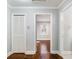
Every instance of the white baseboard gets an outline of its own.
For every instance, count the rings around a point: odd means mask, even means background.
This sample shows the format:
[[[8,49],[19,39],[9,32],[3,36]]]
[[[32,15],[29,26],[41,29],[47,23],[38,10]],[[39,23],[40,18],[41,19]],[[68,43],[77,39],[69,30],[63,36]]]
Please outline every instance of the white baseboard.
[[[61,51],[61,54],[72,54],[72,51]]]
[[[23,52],[15,51],[11,51],[7,53],[7,57],[13,54],[14,53],[25,53]]]
[[[55,51],[51,51],[52,54],[56,54],[60,51],[57,50]]]
[[[55,50],[57,51],[51,51],[52,54],[64,54],[62,55],[68,54],[72,54],[72,51],[61,51]],[[25,54],[35,54],[37,52],[35,51],[26,51]],[[7,57],[16,52],[12,51],[8,53],[7,52]],[[20,52],[19,51],[19,53],[20,53]]]
[[[25,54],[35,54],[37,52],[35,51],[26,51]]]
[[[7,57],[14,53],[14,52],[11,51],[7,53]]]
[[[55,51],[51,51],[52,54],[72,54],[72,51],[61,51],[57,50]]]
[[[21,52],[11,51],[7,53],[7,57],[14,53],[23,53],[23,52]],[[35,51],[28,51],[24,52],[26,54],[35,54],[37,52]]]

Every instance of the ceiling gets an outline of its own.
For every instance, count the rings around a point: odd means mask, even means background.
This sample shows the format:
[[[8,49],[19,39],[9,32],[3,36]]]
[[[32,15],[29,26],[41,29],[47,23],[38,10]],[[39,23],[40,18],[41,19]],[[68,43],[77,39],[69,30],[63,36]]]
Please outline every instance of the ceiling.
[[[37,6],[38,8],[38,6],[51,7],[57,7],[60,3],[64,1],[65,0],[8,0],[8,4],[12,6],[18,6],[19,7],[26,6],[24,7],[29,6]]]

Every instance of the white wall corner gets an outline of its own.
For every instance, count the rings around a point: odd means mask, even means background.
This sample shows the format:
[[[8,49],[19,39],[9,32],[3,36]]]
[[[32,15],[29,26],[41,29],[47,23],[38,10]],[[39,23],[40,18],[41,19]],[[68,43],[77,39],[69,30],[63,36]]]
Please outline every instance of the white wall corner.
[[[59,55],[63,57],[63,59],[68,59],[65,57],[70,56],[72,56],[72,51],[61,51],[57,53]],[[70,57],[70,59],[71,59],[71,58]]]

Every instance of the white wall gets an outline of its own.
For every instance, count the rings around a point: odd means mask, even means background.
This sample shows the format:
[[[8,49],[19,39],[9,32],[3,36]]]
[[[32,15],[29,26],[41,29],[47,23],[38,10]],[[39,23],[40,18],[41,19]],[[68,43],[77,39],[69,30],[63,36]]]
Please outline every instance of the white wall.
[[[66,10],[65,10],[63,15],[64,17],[64,32],[65,30],[64,35],[64,50],[69,51],[73,50],[72,49],[72,7],[70,7]]]
[[[72,51],[72,6],[71,5],[64,7],[60,12],[60,50],[68,51]]]
[[[45,8],[41,9],[39,9],[35,8],[37,9],[27,8],[16,8],[12,9],[8,8],[8,20],[7,18],[8,22],[8,29],[7,34],[8,32],[7,43],[7,51],[10,52],[12,48],[12,44],[11,41],[12,43],[11,36],[11,17],[12,13],[26,13],[27,15],[27,20],[28,18],[27,25],[30,26],[30,30],[28,31],[29,35],[29,36],[26,38],[30,40],[28,40],[29,42],[29,44],[27,41],[27,45],[28,44],[30,45],[28,49],[28,50],[32,51],[36,50],[34,48],[35,39],[34,32],[34,15],[33,17],[34,13],[41,13],[39,12],[48,13],[52,13],[54,16],[53,20],[52,18],[53,22],[53,33],[54,35],[52,40],[53,42],[52,41],[53,45],[52,43],[53,47],[52,50],[55,51],[59,49],[62,50],[71,51],[72,50],[71,45],[72,45],[71,42],[72,44],[71,31],[72,31],[71,28],[71,24],[72,18],[71,20],[72,15],[71,17],[72,13],[71,12],[71,7],[68,7],[68,8],[60,12],[61,14],[60,13],[61,19],[60,21],[59,18],[59,10],[55,9],[43,9]],[[60,34],[60,39],[59,41],[59,34]],[[60,33],[59,33],[59,29],[61,29],[60,30]],[[60,28],[59,28],[59,26],[60,23]]]
[[[12,13],[26,13],[27,14],[27,19],[28,19],[27,24],[30,27],[30,30],[28,30],[29,36],[27,36],[27,39],[25,39],[29,41],[29,43],[28,42],[26,42],[27,44],[26,45],[29,45],[28,49],[29,51],[35,51],[35,48],[34,48],[34,43],[36,43],[35,41],[37,40],[35,40],[35,35],[34,35],[34,13],[40,13],[41,12],[41,13],[43,12],[43,13],[52,13],[54,17],[53,18],[52,20],[53,20],[53,34],[54,35],[52,40],[53,42],[52,42],[53,44],[52,45],[53,45],[53,47],[52,50],[58,50],[58,41],[59,41],[59,11],[57,9],[45,9],[43,8],[43,9],[38,9],[36,8],[36,9],[32,9],[32,8],[14,8],[14,9],[12,9]],[[13,44],[11,43],[12,41],[11,38],[10,39],[8,39],[8,42],[9,42],[8,45],[10,47],[8,48],[8,52],[11,51],[12,47],[11,44]],[[8,36],[12,37],[9,34]],[[10,23],[11,23],[11,20]],[[11,15],[10,16],[11,17]],[[8,30],[8,31],[10,31]],[[9,15],[9,14],[8,14]],[[11,33],[11,32],[10,32]],[[9,44],[10,43],[10,44]],[[10,46],[9,45],[10,45]]]
[[[10,27],[11,23],[11,10],[8,6],[7,11],[7,52],[11,51],[11,25]]]

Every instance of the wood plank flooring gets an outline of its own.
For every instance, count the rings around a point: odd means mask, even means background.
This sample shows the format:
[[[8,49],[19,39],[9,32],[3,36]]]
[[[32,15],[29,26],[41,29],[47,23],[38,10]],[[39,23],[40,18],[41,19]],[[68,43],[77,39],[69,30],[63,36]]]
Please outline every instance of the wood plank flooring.
[[[41,55],[38,53],[37,53],[34,55],[26,55],[22,53],[15,53],[11,55],[6,59],[64,59],[62,57],[57,54],[53,54]]]
[[[37,44],[37,50],[36,54],[32,55],[27,55],[23,53],[15,53],[11,55],[8,57],[6,58],[9,59],[64,59],[62,57],[57,54],[51,54],[47,49],[46,51],[48,52],[43,53],[42,54],[40,50],[42,49],[40,48],[42,44],[38,43]],[[47,45],[46,44],[46,46],[47,46]],[[43,51],[44,51],[44,50],[43,49]]]

